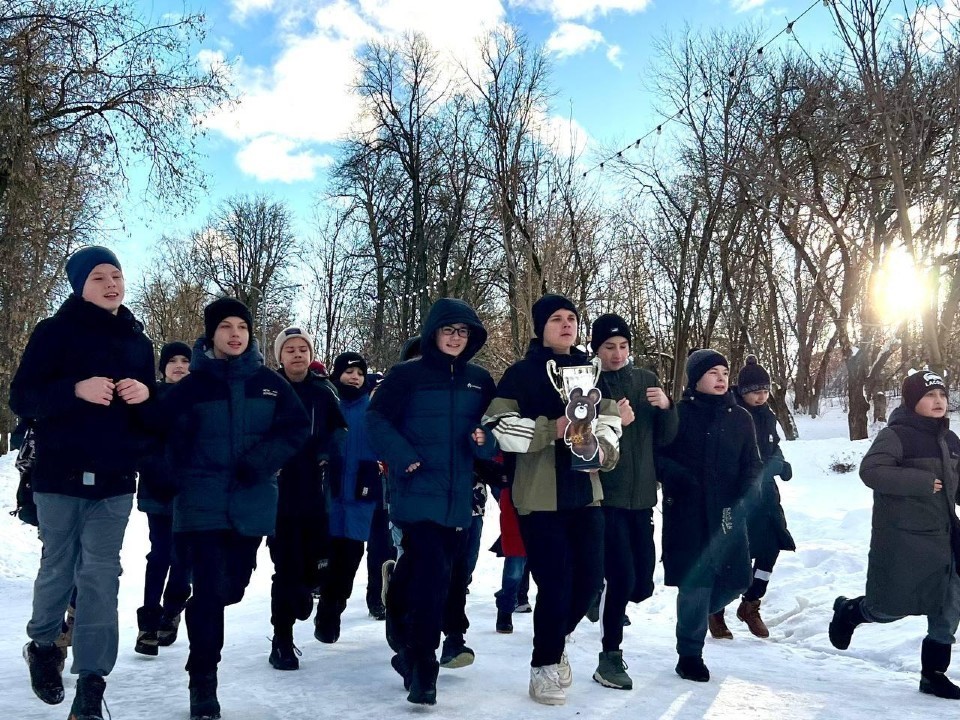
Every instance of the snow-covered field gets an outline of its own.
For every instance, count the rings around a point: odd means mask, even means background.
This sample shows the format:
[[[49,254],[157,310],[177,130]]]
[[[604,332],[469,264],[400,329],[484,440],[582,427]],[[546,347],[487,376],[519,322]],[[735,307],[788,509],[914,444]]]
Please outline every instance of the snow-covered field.
[[[675,590],[659,586],[651,600],[627,608],[633,624],[625,630],[624,655],[635,684],[633,692],[606,689],[591,680],[600,647],[598,626],[584,621],[568,647],[575,680],[564,707],[539,706],[527,697],[531,615],[514,615],[515,634],[496,635],[493,594],[499,585],[501,563],[487,549],[498,534],[497,509],[490,504],[481,555],[467,607],[472,626],[467,639],[478,655],[473,667],[440,671],[437,706],[429,708],[407,704],[400,678],[391,670],[382,624],[368,617],[363,600],[363,567],[344,618],[340,642],[324,646],[313,639],[311,622],[299,623],[295,632],[302,655],[300,672],[279,673],[268,666],[270,561],[265,549],[244,601],[228,610],[226,645],[220,671],[220,698],[225,720],[429,717],[487,719],[544,717],[561,718],[728,719],[863,720],[946,717],[959,707],[917,692],[920,642],[925,630],[924,618],[858,629],[851,649],[841,653],[830,646],[826,632],[833,600],[838,594],[857,595],[863,591],[870,522],[871,495],[854,473],[839,475],[828,470],[835,459],[859,461],[870,441],[846,442],[846,419],[837,408],[818,419],[798,418],[803,440],[782,445],[794,469],[794,480],[780,485],[789,525],[800,550],[781,555],[761,611],[772,631],[768,641],[753,638],[728,607],[727,620],[736,638],[732,641],[707,640],[704,657],[713,677],[707,685],[684,681],[674,674]],[[141,601],[147,534],[146,518],[135,510],[125,539],[121,588],[121,644],[119,661],[108,681],[106,699],[115,720],[187,719],[186,635],[153,659],[134,654],[135,612]],[[44,705],[32,695],[21,653],[39,551],[35,530],[3,514],[0,529],[0,717],[28,720],[66,717],[75,679],[66,676],[67,700],[57,708]],[[17,480],[11,456],[0,458],[0,505],[11,505]]]

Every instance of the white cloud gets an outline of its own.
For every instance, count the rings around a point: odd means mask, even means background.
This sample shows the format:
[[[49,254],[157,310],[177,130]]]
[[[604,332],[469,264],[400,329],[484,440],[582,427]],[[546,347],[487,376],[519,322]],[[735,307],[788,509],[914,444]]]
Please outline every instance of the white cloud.
[[[637,13],[646,9],[650,4],[652,0],[511,0],[511,5],[538,12],[544,12],[561,21],[582,20],[590,21],[598,15],[606,15],[614,12]]]
[[[334,161],[329,155],[319,154],[289,139],[272,135],[265,135],[256,138],[244,146],[238,153],[236,157],[237,164],[242,171],[262,181],[279,181],[287,183],[312,179],[316,173],[317,169],[329,166]]]
[[[231,14],[232,18],[239,21],[245,19],[248,15],[263,11],[269,11],[274,5],[274,0],[231,0],[232,13]]]
[[[603,42],[603,35],[597,30],[575,23],[562,23],[551,35],[546,42],[546,50],[562,58],[591,50]]]
[[[746,12],[763,7],[766,4],[767,0],[730,0],[730,6],[737,14]]]
[[[618,45],[609,45],[606,55],[608,61],[616,67],[621,70],[625,67],[620,57],[622,53],[622,48]]]
[[[574,119],[557,115],[552,115],[541,119],[538,133],[541,140],[550,146],[563,158],[583,158],[588,145],[592,140],[587,131]]]

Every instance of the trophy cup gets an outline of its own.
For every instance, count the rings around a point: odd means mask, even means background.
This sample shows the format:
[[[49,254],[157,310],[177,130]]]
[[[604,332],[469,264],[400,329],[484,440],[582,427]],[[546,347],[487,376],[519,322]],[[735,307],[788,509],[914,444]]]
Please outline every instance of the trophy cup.
[[[552,359],[546,363],[546,370],[549,380],[566,404],[565,414],[569,422],[564,434],[564,440],[572,455],[571,469],[587,472],[600,469],[599,443],[595,433],[599,403],[601,399],[601,392],[596,386],[601,370],[599,359],[595,357],[590,364],[578,366],[561,367]]]

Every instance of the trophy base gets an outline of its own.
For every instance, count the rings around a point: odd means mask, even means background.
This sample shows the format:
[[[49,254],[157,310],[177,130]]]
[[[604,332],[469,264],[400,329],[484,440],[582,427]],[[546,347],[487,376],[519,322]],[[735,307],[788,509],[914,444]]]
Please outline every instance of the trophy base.
[[[575,471],[586,472],[598,471],[601,467],[601,462],[598,454],[593,459],[585,460],[575,455],[572,455],[571,464],[571,469]]]

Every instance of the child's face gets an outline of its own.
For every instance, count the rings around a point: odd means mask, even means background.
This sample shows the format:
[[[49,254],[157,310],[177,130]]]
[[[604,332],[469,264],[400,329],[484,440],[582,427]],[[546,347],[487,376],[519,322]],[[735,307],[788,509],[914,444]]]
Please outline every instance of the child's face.
[[[578,330],[578,322],[576,314],[569,310],[561,309],[553,313],[546,321],[543,333],[543,345],[556,351],[569,352],[576,342]]]
[[[103,263],[94,267],[86,279],[82,293],[82,298],[107,311],[116,314],[124,299],[125,287],[122,271],[110,263]]]
[[[746,405],[753,407],[758,407],[766,403],[769,398],[769,390],[758,390],[747,393],[742,396]]]
[[[454,357],[458,357],[466,348],[469,340],[470,330],[469,326],[464,323],[454,323],[452,324],[443,326],[436,331],[436,343],[439,350],[445,354]]]
[[[178,382],[189,374],[189,367],[190,361],[186,356],[180,355],[174,355],[167,363],[164,370],[164,378],[167,383],[174,383]]]
[[[304,339],[294,337],[284,343],[281,349],[280,358],[281,364],[288,373],[297,376],[304,375],[308,372],[310,363],[312,359],[309,345]]]
[[[222,320],[215,331],[213,341],[214,354],[216,358],[221,359],[240,356],[247,348],[250,340],[249,328],[245,320],[233,315]]]
[[[629,360],[630,345],[626,338],[619,336],[613,336],[606,341],[597,349],[597,354],[601,362],[601,369],[605,371],[613,371],[618,370],[626,365]]]
[[[359,366],[352,367],[348,367],[341,375],[340,380],[341,384],[359,388],[363,386],[365,379],[365,375]]]
[[[729,369],[721,365],[716,365],[709,369],[698,381],[696,385],[696,390],[705,394],[714,395],[722,395],[727,392],[729,379]]]
[[[915,407],[915,412],[921,416],[933,418],[942,418],[946,415],[947,409],[947,394],[941,389],[934,389],[927,392],[918,402]]]

